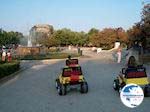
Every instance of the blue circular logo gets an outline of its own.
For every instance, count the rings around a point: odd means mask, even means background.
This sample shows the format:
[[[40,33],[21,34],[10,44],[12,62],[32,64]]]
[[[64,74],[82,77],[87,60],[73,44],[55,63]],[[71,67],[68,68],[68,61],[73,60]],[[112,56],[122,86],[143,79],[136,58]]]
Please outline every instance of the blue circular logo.
[[[125,106],[132,108],[134,108],[140,105],[142,102],[144,98],[144,96],[142,88],[136,84],[127,84],[121,91],[120,96],[121,100]]]

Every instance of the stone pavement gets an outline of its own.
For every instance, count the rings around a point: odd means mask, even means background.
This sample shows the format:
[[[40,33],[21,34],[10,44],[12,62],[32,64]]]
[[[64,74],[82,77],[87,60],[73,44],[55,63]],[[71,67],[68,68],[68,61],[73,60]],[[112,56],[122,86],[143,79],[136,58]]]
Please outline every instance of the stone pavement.
[[[86,57],[79,58],[79,62],[82,67],[83,72],[89,86],[89,92],[86,94],[82,94],[75,90],[68,92],[66,96],[59,96],[55,87],[55,79],[57,78],[61,68],[65,66],[65,60],[58,60],[36,61],[33,63],[27,62],[23,62],[22,65],[28,68],[24,71],[20,72],[17,76],[0,86],[0,112],[149,112],[150,108],[149,104],[150,98],[144,98],[143,102],[138,108],[132,109],[125,107],[121,102],[119,96],[117,92],[113,90],[113,80],[117,75],[123,66],[123,64],[117,64],[111,57],[111,53],[107,52],[99,54],[89,51],[83,52]]]

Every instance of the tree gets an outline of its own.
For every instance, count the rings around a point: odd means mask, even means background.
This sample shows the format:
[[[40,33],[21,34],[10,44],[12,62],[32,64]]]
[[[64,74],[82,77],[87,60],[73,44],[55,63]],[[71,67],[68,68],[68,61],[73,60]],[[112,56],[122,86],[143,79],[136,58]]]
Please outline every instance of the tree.
[[[96,31],[95,35],[94,32],[90,37],[90,42],[91,42],[93,46],[102,47],[104,49],[109,49],[114,47],[114,43],[117,41],[119,41],[123,43],[126,43],[127,41],[127,35],[124,29],[122,28],[106,28],[104,29],[98,33]]]
[[[88,45],[88,37],[86,33],[84,32],[74,32],[74,36],[76,36],[72,38],[75,40],[72,40],[72,43],[73,45],[86,46]]]
[[[83,32],[76,32],[72,31],[69,29],[63,28],[63,29],[55,31],[54,30],[53,37],[54,38],[60,42],[60,45],[64,46],[69,45],[73,45],[76,46],[77,45],[84,46],[82,45],[87,44],[88,39],[86,34]]]
[[[100,47],[100,39],[98,34],[93,34],[89,37],[89,41],[92,45],[93,46]]]
[[[88,33],[88,35],[98,34],[99,32],[99,30],[95,28],[91,28]]]
[[[142,40],[141,38],[143,45],[143,47],[147,48],[145,47],[150,47],[150,4],[146,4],[148,5],[145,5],[142,11],[142,15],[141,19],[142,17],[141,22],[141,34]]]
[[[59,40],[61,45],[66,45],[71,44],[71,39],[73,35],[70,29],[60,29],[62,30],[58,30],[54,32],[53,37],[58,40]]]
[[[90,44],[93,46],[99,46],[99,41],[97,40],[98,38],[99,30],[95,28],[91,28],[87,34],[87,37],[89,41],[89,45]]]
[[[1,46],[4,45],[19,44],[20,43],[20,39],[24,37],[22,33],[18,32],[10,31],[12,32],[7,32],[1,29],[0,32],[0,44]]]
[[[127,38],[127,34],[125,30],[121,27],[120,27],[113,30],[116,30],[116,41],[118,41],[122,43],[127,43],[128,39]]]
[[[53,35],[48,36],[46,35],[43,37],[41,37],[37,38],[37,41],[40,45],[48,47],[48,48],[54,46],[58,46],[60,44],[59,40],[55,39],[53,36]]]
[[[129,39],[130,42],[133,43],[135,41],[141,42],[144,48],[145,47],[150,45],[150,4],[146,4],[143,8],[142,10],[141,21],[135,24],[132,28],[127,31]]]
[[[132,28],[127,31],[129,41],[131,42],[132,40],[132,42],[137,41],[141,41],[141,28],[140,24],[135,24]]]
[[[110,28],[106,28],[102,31],[101,31],[99,35],[100,39],[100,46],[104,48],[104,49],[108,49],[113,48],[115,41],[116,43],[117,38],[117,34],[115,29]]]
[[[141,17],[141,21],[144,23],[150,23],[150,4],[146,4],[143,8]]]

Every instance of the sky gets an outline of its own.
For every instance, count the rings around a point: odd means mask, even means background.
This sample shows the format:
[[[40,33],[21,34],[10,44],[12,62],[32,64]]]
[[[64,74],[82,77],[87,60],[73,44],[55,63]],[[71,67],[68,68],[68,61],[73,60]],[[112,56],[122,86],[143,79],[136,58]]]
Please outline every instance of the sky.
[[[122,27],[126,30],[127,30],[132,27],[135,23],[140,21],[141,17],[141,13],[143,5],[142,4],[142,0],[0,0],[0,28],[1,28],[6,31],[17,31],[21,32],[26,35],[28,33],[32,26],[36,24],[49,24],[53,26],[55,30],[66,28],[70,29],[74,31],[83,31],[87,32],[92,28],[96,28],[100,30],[104,29],[105,28],[113,28]]]

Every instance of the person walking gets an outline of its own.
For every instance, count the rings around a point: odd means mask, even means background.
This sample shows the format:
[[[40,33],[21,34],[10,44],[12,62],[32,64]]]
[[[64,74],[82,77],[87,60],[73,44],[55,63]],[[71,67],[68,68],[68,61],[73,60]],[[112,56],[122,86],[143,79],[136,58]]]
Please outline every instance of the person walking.
[[[117,50],[117,56],[118,60],[117,58],[117,63],[120,63],[121,62],[121,58],[122,50],[120,46],[119,46]]]
[[[6,61],[6,53],[7,52],[3,51],[2,56],[2,61]]]
[[[10,52],[7,53],[7,58],[8,62],[11,62],[12,60],[12,55],[11,57]]]

